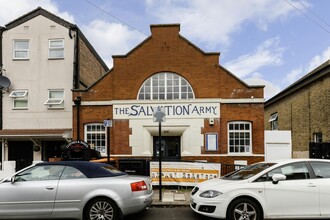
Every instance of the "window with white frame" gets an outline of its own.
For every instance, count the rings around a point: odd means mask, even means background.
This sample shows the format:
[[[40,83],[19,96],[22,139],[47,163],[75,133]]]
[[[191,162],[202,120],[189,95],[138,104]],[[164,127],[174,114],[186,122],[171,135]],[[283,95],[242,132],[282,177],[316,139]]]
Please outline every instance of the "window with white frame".
[[[63,109],[64,107],[64,90],[48,90],[48,99],[44,104],[48,106],[49,109]]]
[[[313,134],[315,144],[316,143],[322,143],[322,132],[317,132]]]
[[[272,130],[278,130],[278,113],[273,113],[270,117],[269,121],[271,129]]]
[[[236,122],[232,122],[228,123],[228,137],[229,149],[229,153],[251,153],[252,151],[251,147],[252,145],[252,125],[250,122],[240,121],[234,121]]]
[[[95,123],[93,124],[89,124],[85,125],[85,133],[84,131],[85,137],[85,142],[86,142],[93,148],[98,151],[102,154],[106,154],[106,130],[103,124]]]
[[[13,59],[29,59],[29,40],[14,40],[13,43]]]
[[[188,81],[179,75],[174,73],[164,72],[153,75],[144,82],[139,91],[138,98],[140,100],[162,100],[166,99],[170,100],[175,99],[194,99],[194,94],[191,86]]]
[[[28,90],[15,90],[10,93],[9,97],[13,99],[13,109],[28,109]]]
[[[64,39],[50,39],[49,42],[49,53],[48,55],[49,59],[59,59],[64,58]]]

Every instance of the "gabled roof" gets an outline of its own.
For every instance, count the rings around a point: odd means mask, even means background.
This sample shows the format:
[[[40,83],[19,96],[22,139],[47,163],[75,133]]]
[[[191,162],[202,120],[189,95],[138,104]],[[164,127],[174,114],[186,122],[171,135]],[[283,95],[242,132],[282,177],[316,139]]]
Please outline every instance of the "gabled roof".
[[[180,38],[188,44],[197,51],[206,56],[215,56],[219,57],[221,53],[219,52],[206,52],[204,51],[189,40],[180,34],[180,24],[178,23],[172,23],[168,24],[152,24],[150,25],[151,35],[150,35],[127,53],[123,55],[115,55],[111,56],[115,59],[118,58],[126,58],[128,57],[145,44],[149,41],[154,37],[153,30],[153,29],[160,28],[175,28],[178,33],[178,37]],[[266,86],[262,85],[249,85],[241,79],[239,78],[234,74],[219,64],[217,64],[219,68],[223,69],[226,72],[234,78],[245,86],[249,88],[263,88]],[[112,67],[110,70],[95,82],[85,89],[77,89],[74,91],[86,91],[102,80],[109,74],[113,71]]]
[[[22,24],[29,20],[30,20],[37,16],[42,15],[47,18],[65,27],[70,28],[77,26],[59,17],[40,7],[39,7],[27,13],[28,14],[23,15],[12,21],[6,24],[5,27],[8,29],[10,29]]]
[[[144,40],[127,53],[128,54],[122,55],[113,55],[114,59],[116,57],[123,57],[121,58],[127,57],[131,54],[138,48],[144,45],[148,40],[152,39],[153,36],[152,31],[153,28],[164,27],[176,27],[180,32],[180,24],[176,23],[172,23],[174,24],[152,24],[150,25],[151,35],[149,36]],[[205,52],[197,46],[190,41],[184,37],[179,33],[178,32],[178,36],[188,43],[191,46],[201,53],[205,55],[215,55],[219,56],[220,54],[220,52]]]
[[[330,60],[327,60],[327,61],[307,74],[297,81],[292,84],[282,91],[267,101],[265,103],[265,107],[269,106],[278,101],[279,101],[289,95],[313,83],[317,80],[330,74]]]
[[[109,69],[108,67],[99,55],[94,48],[80,30],[77,25],[71,23],[65,20],[46,10],[40,7],[39,7],[31,11],[26,14],[21,16],[5,25],[5,29],[8,30],[20,25],[40,15],[41,15],[69,29],[76,30],[78,33],[79,38],[84,42],[97,59],[101,64],[106,71],[110,70]]]

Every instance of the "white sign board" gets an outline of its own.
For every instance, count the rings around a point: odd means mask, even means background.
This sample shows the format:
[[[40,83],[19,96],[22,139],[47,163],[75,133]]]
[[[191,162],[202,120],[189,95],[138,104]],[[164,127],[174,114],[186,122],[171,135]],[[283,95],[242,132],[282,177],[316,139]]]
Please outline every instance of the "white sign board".
[[[163,108],[166,115],[166,118],[170,119],[193,118],[220,118],[220,103],[187,103],[175,104],[168,103],[164,104],[144,104],[122,105],[113,105],[113,119],[148,119],[154,116],[154,109],[157,109],[159,107]]]
[[[198,183],[206,180],[215,178],[219,178],[221,173],[221,167],[220,163],[210,163],[188,162],[162,162],[162,185],[173,185],[190,186],[194,186]],[[150,173],[153,185],[159,185],[159,162],[151,161],[150,164]]]

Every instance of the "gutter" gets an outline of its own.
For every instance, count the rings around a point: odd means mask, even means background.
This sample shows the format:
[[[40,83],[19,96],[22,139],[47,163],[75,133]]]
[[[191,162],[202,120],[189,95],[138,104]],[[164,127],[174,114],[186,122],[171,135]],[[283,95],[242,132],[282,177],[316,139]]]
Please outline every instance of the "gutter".
[[[3,32],[7,29],[4,27],[0,26],[0,75],[4,74],[3,73],[3,51],[2,44]],[[0,98],[0,130],[4,129],[3,128],[3,98],[1,93]]]
[[[80,70],[79,63],[79,55],[80,51],[79,38],[79,31],[78,29],[75,25],[69,28],[69,36],[71,39],[74,38],[74,57],[73,74],[73,88],[75,89],[79,88],[79,74]],[[75,33],[73,37],[72,32],[74,32]]]

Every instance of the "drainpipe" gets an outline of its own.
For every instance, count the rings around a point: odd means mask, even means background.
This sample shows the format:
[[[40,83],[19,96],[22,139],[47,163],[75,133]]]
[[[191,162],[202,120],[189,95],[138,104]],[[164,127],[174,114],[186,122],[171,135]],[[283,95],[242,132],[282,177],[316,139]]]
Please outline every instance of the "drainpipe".
[[[76,121],[77,125],[76,123],[77,133],[77,140],[80,140],[80,112],[81,100],[81,96],[77,96],[74,101],[76,108]]]
[[[4,74],[3,73],[3,50],[2,43],[3,33],[6,29],[7,28],[1,27],[0,28],[0,75]],[[0,130],[4,129],[3,128],[3,98],[1,93],[0,98]]]
[[[74,89],[78,89],[79,87],[79,74],[80,70],[79,63],[79,55],[80,51],[79,40],[79,32],[78,28],[74,25],[75,26],[70,27],[69,32],[69,37],[72,38],[70,39],[75,38],[74,43],[74,55],[73,72],[73,87]],[[73,34],[74,31],[74,36]]]

